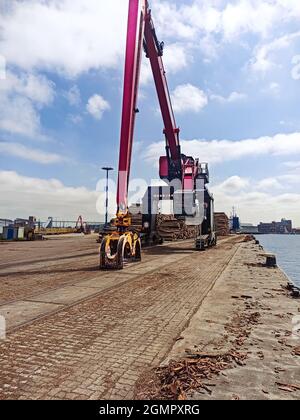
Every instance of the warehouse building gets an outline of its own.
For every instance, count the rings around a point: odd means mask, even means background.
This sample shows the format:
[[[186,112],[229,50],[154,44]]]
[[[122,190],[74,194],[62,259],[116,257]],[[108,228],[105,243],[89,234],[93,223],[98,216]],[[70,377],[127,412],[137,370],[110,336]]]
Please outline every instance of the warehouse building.
[[[258,226],[258,232],[261,234],[289,234],[293,232],[292,221],[290,220],[282,219],[281,222],[276,222],[274,221],[270,223],[260,223]]]

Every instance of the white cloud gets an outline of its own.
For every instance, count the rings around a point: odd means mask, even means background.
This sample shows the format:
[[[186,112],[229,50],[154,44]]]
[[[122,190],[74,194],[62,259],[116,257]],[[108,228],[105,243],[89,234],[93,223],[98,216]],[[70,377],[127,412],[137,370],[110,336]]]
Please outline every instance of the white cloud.
[[[281,89],[279,84],[275,82],[273,82],[269,85],[269,89],[272,94],[276,96],[278,96],[280,93]]]
[[[269,32],[273,26],[280,18],[280,7],[267,1],[257,1],[241,0],[234,4],[229,3],[223,11],[221,18],[222,24],[222,29],[224,33],[224,37],[231,40],[240,36],[244,33],[251,33],[259,34],[265,37]]]
[[[64,97],[66,98],[69,103],[70,106],[77,106],[80,104],[81,100],[81,95],[80,90],[77,85],[75,85],[69,89],[70,90],[64,93]]]
[[[30,148],[19,143],[0,142],[0,154],[7,155],[27,160],[31,161],[45,165],[60,163],[66,160],[63,156],[53,153],[46,152],[41,150]]]
[[[230,192],[238,192],[244,189],[249,186],[249,180],[241,177],[239,176],[233,176],[223,181],[220,185],[219,183],[218,188],[225,192],[227,191]]]
[[[222,104],[228,103],[232,103],[244,100],[247,98],[247,95],[242,93],[236,92],[232,92],[228,97],[224,97],[220,95],[216,95],[214,94],[210,95],[210,99],[213,100],[214,100]]]
[[[278,177],[278,182],[280,181],[282,182],[289,187],[294,188],[295,186],[299,188],[300,187],[300,183],[299,181],[300,177],[300,173],[299,169],[300,169],[299,167],[298,170],[291,171]]]
[[[40,118],[38,114],[31,101],[26,98],[22,97],[16,97],[9,99],[6,97],[2,97],[0,100],[0,129],[10,133],[15,134],[22,135],[30,137],[38,137],[40,134]]]
[[[199,49],[205,57],[204,61],[209,62],[219,56],[218,52],[230,43],[236,43],[249,49],[249,39],[244,36],[254,35],[253,39],[258,45],[255,50],[254,56],[250,62],[250,66],[254,71],[266,72],[276,65],[275,54],[281,49],[290,46],[293,40],[299,36],[299,32],[289,33],[300,21],[299,1],[295,0],[241,0],[231,1],[213,0],[205,2],[201,0],[195,0],[188,3],[182,1],[179,6],[166,1],[154,2],[153,7],[160,35],[166,37],[185,42],[188,49],[192,50]],[[273,39],[275,33],[286,33],[282,37]]]
[[[196,157],[201,156],[201,161],[206,161],[212,164],[220,163],[228,161],[241,159],[246,157],[269,156],[291,156],[300,154],[300,133],[296,132],[289,134],[278,134],[272,137],[262,137],[255,139],[247,139],[238,141],[224,140],[185,140],[181,141],[182,149],[183,153]],[[145,158],[150,161],[156,163],[158,157],[164,152],[165,142],[158,142],[149,146],[145,154]]]
[[[77,125],[81,123],[82,123],[83,119],[81,115],[77,114],[69,114],[68,117],[69,121],[74,124]]]
[[[215,199],[215,207],[216,211],[224,211],[229,215],[234,204],[237,208],[237,211],[241,219],[242,223],[252,223],[257,224],[261,221],[266,221],[279,220],[283,218],[293,219],[294,226],[300,226],[300,215],[299,211],[300,205],[300,194],[283,192],[285,190],[280,191],[280,186],[270,178],[256,182],[253,180],[246,180],[237,176],[230,178],[217,185],[210,188],[214,195]],[[232,179],[236,179],[236,183],[237,187],[241,184],[241,188],[228,188],[228,184],[232,183]]]
[[[167,74],[175,74],[187,67],[187,66],[191,59],[187,52],[187,48],[183,45],[176,43],[166,45],[164,49],[163,60],[164,66]],[[143,56],[142,60],[141,73],[141,85],[146,85],[152,81],[154,82],[150,63],[149,59]]]
[[[141,69],[140,80],[140,84],[141,86],[145,86],[149,84],[153,79],[152,72],[150,64],[149,59],[143,56],[142,58]]]
[[[165,1],[154,2],[153,8],[160,33],[164,36],[172,37],[178,39],[197,40],[199,43],[199,38],[213,35],[220,38],[222,43],[230,41],[239,41],[244,34],[254,34],[264,38],[270,37],[276,27],[283,22],[296,22],[300,19],[299,4],[296,0],[240,0],[227,2],[218,0],[214,1],[204,2],[200,0],[195,0],[189,4],[181,4],[177,6]]]
[[[258,190],[266,191],[270,191],[283,188],[283,185],[279,182],[277,178],[276,178],[268,177],[270,178],[266,178],[258,182],[257,187]]]
[[[2,34],[0,42],[0,51],[6,58],[8,63],[18,66],[28,71],[33,69],[57,71],[70,77],[74,77],[91,69],[108,68],[117,67],[125,46],[127,13],[128,3],[123,0],[107,1],[91,0],[87,1],[79,0],[50,0],[46,1],[36,0],[28,0],[24,2],[12,0],[9,11],[0,15],[0,26]]]
[[[169,44],[165,46],[164,51],[163,59],[165,68],[167,73],[174,74],[183,69],[187,67],[188,64],[191,59],[188,55],[187,50],[184,45],[176,44]]]
[[[37,69],[53,70],[74,77],[92,69],[109,68],[117,68],[124,53],[128,1],[118,0],[107,2],[96,0],[47,0],[28,0],[24,2],[12,0],[8,12],[0,15],[0,24],[2,35],[0,43],[0,50],[10,64],[16,65],[26,70]],[[198,0],[177,5],[169,1],[153,0],[151,5],[159,39],[167,38],[185,43],[185,50],[199,48],[210,57],[215,54],[215,46],[229,42],[239,42],[243,34],[254,34],[262,38],[271,38],[274,30],[282,23],[293,23],[300,19],[299,4],[296,0],[240,0],[228,2],[213,0],[206,2]],[[181,62],[180,55],[176,65]],[[265,64],[263,59],[260,64]]]
[[[18,76],[10,71],[6,71],[6,79],[0,82],[0,92],[7,95],[17,94],[23,96],[27,98],[33,102],[40,105],[48,105],[52,103],[54,99],[55,93],[54,89],[55,87],[54,83],[46,78],[45,76],[39,75],[22,73]]]
[[[155,15],[158,16],[158,24],[164,36],[170,36],[191,39],[195,39],[199,33],[210,34],[210,33],[221,34],[225,40],[231,40],[239,37],[245,33],[252,33],[266,36],[274,25],[282,18],[283,15],[292,17],[290,8],[276,1],[248,0],[241,0],[234,2],[229,2],[215,1],[205,2],[196,0],[190,4],[183,4],[178,7],[167,2],[160,2],[154,5]]]
[[[180,113],[188,112],[188,111],[196,113],[202,110],[208,103],[208,99],[205,93],[197,87],[190,84],[181,85],[177,86],[175,90],[171,94],[174,111]]]
[[[110,109],[110,106],[108,102],[100,95],[96,94],[89,98],[88,103],[86,107],[87,111],[97,120],[101,120],[104,112]]]
[[[185,6],[179,11],[177,18],[182,19],[191,26],[190,32],[194,37],[196,30],[199,30],[208,33],[216,32],[217,34],[221,29],[222,11],[213,5],[208,2],[202,2],[202,4],[199,2],[195,2],[190,6]]]
[[[183,12],[186,10],[185,7],[178,7],[170,2],[164,1],[157,1],[153,3],[153,15],[155,15],[155,23],[159,31],[158,31],[161,37],[170,37],[178,39],[193,39],[197,33],[197,29],[190,20],[189,17],[184,16]]]
[[[300,169],[300,161],[287,161],[289,162],[284,162],[284,165],[289,168],[294,169]]]
[[[300,55],[293,56],[292,63],[294,66],[291,73],[293,79],[296,80],[300,80]]]
[[[276,82],[272,82],[270,83],[265,85],[261,90],[262,93],[266,95],[271,96],[278,99],[280,96],[282,88],[280,84]],[[279,121],[279,124],[283,126],[288,125],[284,120],[280,120],[282,121]]]
[[[268,43],[265,43],[257,46],[254,52],[254,57],[250,61],[250,68],[255,71],[264,73],[273,68],[273,67],[278,65],[274,59],[274,53],[276,53],[281,49],[289,47],[294,40],[300,37],[300,31],[296,31],[298,32],[291,33],[275,39]]]
[[[5,80],[6,76],[6,60],[0,53],[0,80]]]
[[[48,179],[50,180],[22,176],[16,172],[10,171],[0,171],[1,216],[11,218],[20,217],[26,217],[33,215],[45,220],[51,215],[60,218],[69,220],[71,219],[76,220],[81,213],[85,219],[91,221],[98,220],[99,216],[96,211],[96,203],[99,193],[94,192],[82,187],[66,187],[63,183],[56,179]]]
[[[55,96],[54,83],[49,80],[45,77],[40,75],[28,74],[23,73],[18,75],[8,71],[5,80],[0,81],[0,129],[8,132],[14,134],[22,135],[30,137],[41,137],[41,131],[40,118],[38,110],[49,105],[53,102]]]

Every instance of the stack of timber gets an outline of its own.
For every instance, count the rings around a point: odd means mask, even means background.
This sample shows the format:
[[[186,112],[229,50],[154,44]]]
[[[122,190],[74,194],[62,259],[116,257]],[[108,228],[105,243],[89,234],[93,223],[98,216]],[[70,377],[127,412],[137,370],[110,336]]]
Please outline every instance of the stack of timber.
[[[224,213],[215,213],[214,216],[215,220],[215,224],[216,232],[218,236],[227,236],[230,234],[229,225],[229,220],[228,216]]]
[[[157,214],[156,219],[156,230],[160,237],[162,237],[164,241],[175,241],[189,239],[193,239],[197,237],[200,233],[199,226],[192,226],[188,225],[183,221],[179,220],[172,215]],[[131,216],[131,228],[139,232],[143,231],[142,230],[142,208],[138,205],[133,205],[129,209]]]
[[[186,223],[177,219],[171,215],[164,215],[160,214],[156,216],[156,228],[159,235],[166,241],[175,241],[195,238],[199,233],[199,226],[192,226],[186,225]]]
[[[142,213],[138,213],[134,214],[131,214],[131,228],[137,231],[137,232],[141,232],[142,228]]]

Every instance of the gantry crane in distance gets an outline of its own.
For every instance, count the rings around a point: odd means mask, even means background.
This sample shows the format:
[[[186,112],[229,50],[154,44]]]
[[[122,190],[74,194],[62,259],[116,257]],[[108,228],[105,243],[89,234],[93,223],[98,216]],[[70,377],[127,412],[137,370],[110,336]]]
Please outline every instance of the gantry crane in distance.
[[[209,177],[207,164],[200,164],[199,160],[182,154],[179,138],[179,129],[176,124],[163,63],[163,54],[164,44],[158,41],[149,5],[148,0],[129,0],[128,22],[126,48],[121,129],[118,178],[117,205],[117,215],[114,223],[116,230],[106,235],[102,241],[100,249],[100,268],[105,269],[110,268],[123,269],[124,260],[140,261],[141,257],[141,242],[140,235],[130,228],[131,224],[131,217],[129,212],[128,193],[135,122],[138,111],[137,107],[138,89],[143,48],[150,61],[164,125],[164,133],[166,141],[166,155],[161,157],[159,163],[160,178],[171,183],[177,179],[182,187],[177,191],[181,200],[195,204],[195,192],[197,188],[197,180],[202,179],[204,192]],[[183,210],[182,216],[186,215]],[[183,205],[184,210],[187,205]]]

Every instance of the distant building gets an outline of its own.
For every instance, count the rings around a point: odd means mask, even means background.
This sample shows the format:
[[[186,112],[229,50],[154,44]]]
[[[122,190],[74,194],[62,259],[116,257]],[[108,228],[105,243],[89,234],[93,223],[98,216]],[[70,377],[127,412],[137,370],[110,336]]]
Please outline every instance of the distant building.
[[[8,226],[14,223],[12,222],[14,221],[7,219],[0,219],[0,226],[5,227],[3,226]]]
[[[3,231],[4,227],[11,226],[13,223],[13,221],[8,219],[0,219],[0,235],[4,234],[3,233]]]
[[[258,228],[259,227],[252,224],[246,223],[242,223],[240,227],[240,232],[244,234],[257,234],[259,233]]]
[[[25,227],[29,223],[28,219],[17,218],[16,220],[15,218],[14,225],[16,227]]]
[[[292,221],[290,220],[282,219],[281,222],[276,222],[274,221],[270,223],[260,223],[258,226],[258,232],[261,234],[289,234],[293,232]]]

